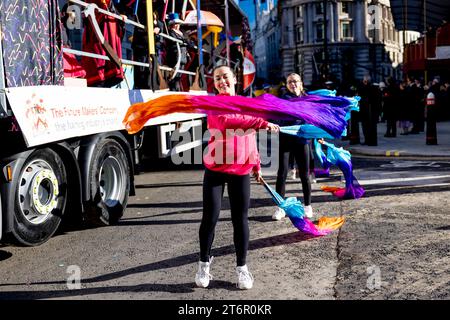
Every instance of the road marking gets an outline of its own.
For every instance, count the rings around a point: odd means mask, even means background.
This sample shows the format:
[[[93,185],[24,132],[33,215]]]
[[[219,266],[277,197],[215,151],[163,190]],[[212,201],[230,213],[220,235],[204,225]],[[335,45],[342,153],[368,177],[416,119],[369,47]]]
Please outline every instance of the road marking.
[[[371,180],[366,180],[359,178],[358,179],[359,183],[363,185],[379,184],[383,184],[399,182],[417,181],[424,180],[439,179],[450,178],[450,175],[440,175],[436,176],[422,176],[418,177],[402,178],[394,178],[378,179],[374,179],[368,178]]]
[[[371,187],[370,192],[377,192],[391,190],[400,190],[404,189],[406,190],[411,189],[412,186],[415,187],[425,188],[432,187],[442,187],[449,186],[449,184],[447,183],[433,183],[429,184],[422,184],[419,186],[413,185],[403,185],[389,186],[376,188],[372,188]],[[428,192],[426,191],[421,191],[424,192]],[[368,184],[363,184],[366,185]]]
[[[384,164],[380,165],[380,167],[388,167],[401,168],[420,167],[418,166],[435,168],[441,167],[437,162],[433,161],[432,162],[426,161],[390,161],[390,163],[388,164]]]
[[[396,157],[400,156],[400,152],[396,150],[389,150],[385,152],[386,156],[386,157],[390,157],[391,155]]]

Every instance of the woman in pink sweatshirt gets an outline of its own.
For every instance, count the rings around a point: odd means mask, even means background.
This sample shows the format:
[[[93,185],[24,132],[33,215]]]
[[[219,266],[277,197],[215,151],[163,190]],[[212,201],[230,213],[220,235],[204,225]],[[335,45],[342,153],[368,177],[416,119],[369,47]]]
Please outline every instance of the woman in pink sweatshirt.
[[[219,217],[225,184],[227,184],[230,203],[237,263],[236,272],[238,276],[237,286],[241,289],[250,289],[253,285],[253,277],[247,268],[246,261],[249,240],[248,211],[250,200],[250,172],[260,182],[261,176],[260,160],[256,143],[256,130],[263,129],[278,132],[279,127],[260,118],[238,114],[227,114],[218,116],[208,116],[208,127],[211,137],[208,143],[208,149],[203,158],[206,169],[205,170],[203,186],[203,214],[199,232],[200,244],[200,258],[198,270],[195,277],[196,286],[207,288],[212,277],[209,272],[212,259],[210,252],[214,238],[215,227]],[[215,67],[213,74],[215,88],[220,95],[235,95],[236,78],[231,69],[226,66]]]

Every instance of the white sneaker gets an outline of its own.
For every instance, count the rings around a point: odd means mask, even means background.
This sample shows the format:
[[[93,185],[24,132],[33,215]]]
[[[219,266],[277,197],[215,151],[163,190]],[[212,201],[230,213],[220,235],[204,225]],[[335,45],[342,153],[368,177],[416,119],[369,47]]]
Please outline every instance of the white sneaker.
[[[277,208],[276,212],[272,215],[272,219],[275,220],[279,221],[280,220],[286,216],[286,214],[284,210],[280,208]]]
[[[236,272],[238,276],[238,280],[237,285],[238,288],[244,290],[251,289],[253,286],[254,279],[252,275],[249,271],[247,265],[245,265],[240,267],[236,267]]]
[[[209,283],[213,278],[211,274],[209,273],[210,269],[210,266],[213,260],[213,257],[210,257],[210,261],[209,262],[205,262],[199,261],[199,263],[198,272],[196,273],[195,280],[197,286],[200,287],[204,288],[208,287]]]
[[[312,218],[314,214],[313,213],[311,205],[307,205],[309,206],[305,206],[304,209],[304,213],[307,218]]]

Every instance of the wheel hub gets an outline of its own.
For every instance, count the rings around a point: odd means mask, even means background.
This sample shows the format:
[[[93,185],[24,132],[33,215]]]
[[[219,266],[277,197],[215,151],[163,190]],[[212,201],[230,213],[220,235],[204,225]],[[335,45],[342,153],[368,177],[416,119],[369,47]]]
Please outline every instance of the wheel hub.
[[[101,168],[100,173],[99,180],[100,192],[102,199],[107,206],[114,206],[118,202],[122,195],[124,191],[124,173],[118,160],[114,157],[108,156],[104,161]]]
[[[20,181],[21,184],[19,188],[19,201],[21,210],[26,219],[31,223],[38,224],[46,220],[48,216],[57,206],[59,193],[58,180],[54,172],[49,169],[49,165],[42,161],[31,163],[23,173]]]
[[[46,169],[41,171],[35,176],[33,180],[32,191],[32,204],[37,211],[41,214],[48,215],[57,205],[57,197],[59,193],[58,186],[58,182],[56,177],[52,171]]]

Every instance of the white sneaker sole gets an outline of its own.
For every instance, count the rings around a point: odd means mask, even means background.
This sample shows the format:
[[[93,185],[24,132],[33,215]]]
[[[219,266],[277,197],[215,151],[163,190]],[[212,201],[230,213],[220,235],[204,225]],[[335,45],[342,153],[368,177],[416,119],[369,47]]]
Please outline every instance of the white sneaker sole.
[[[281,219],[285,217],[286,216],[272,216],[272,220],[276,221],[280,221]]]
[[[197,286],[197,287],[202,288],[207,288],[209,286],[209,282],[205,284],[206,283],[202,283],[197,280],[195,282]]]
[[[241,290],[247,290],[252,289],[253,285],[249,286],[238,285],[238,288]]]

